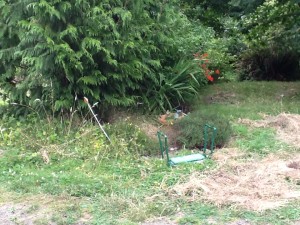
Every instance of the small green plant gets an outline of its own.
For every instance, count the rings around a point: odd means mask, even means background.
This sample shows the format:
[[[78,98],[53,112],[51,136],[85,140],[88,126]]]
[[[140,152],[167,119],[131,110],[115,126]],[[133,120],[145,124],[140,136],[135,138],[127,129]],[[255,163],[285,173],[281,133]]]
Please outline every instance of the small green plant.
[[[179,135],[176,140],[181,144],[189,148],[193,147],[197,147],[202,148],[204,144],[204,137],[203,130],[206,123],[217,128],[217,134],[215,140],[215,144],[217,147],[221,147],[225,145],[228,141],[231,135],[232,131],[231,125],[227,119],[221,116],[213,115],[206,115],[199,111],[197,111],[187,115],[187,116],[182,119],[177,121],[175,124],[175,129],[179,130]],[[211,134],[207,135],[210,137]]]
[[[143,100],[148,107],[149,111],[154,111],[158,109],[164,111],[173,109],[177,106],[187,102],[196,96],[201,87],[207,83],[206,78],[199,75],[199,69],[196,64],[188,60],[182,59],[171,69],[169,69],[160,74],[158,80],[156,84],[150,83],[148,84],[152,85],[148,87],[143,96]]]

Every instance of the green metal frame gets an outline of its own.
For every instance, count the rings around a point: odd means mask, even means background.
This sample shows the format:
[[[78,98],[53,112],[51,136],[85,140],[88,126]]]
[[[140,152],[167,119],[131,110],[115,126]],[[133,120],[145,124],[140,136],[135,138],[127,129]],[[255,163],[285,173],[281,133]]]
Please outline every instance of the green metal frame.
[[[205,124],[204,129],[204,144],[203,151],[206,156],[207,145],[208,139],[208,131],[209,129],[212,130],[211,140],[210,147],[211,147],[210,150],[210,154],[213,154],[215,147],[215,139],[217,131],[217,128],[209,125],[207,124]]]
[[[167,161],[167,165],[169,166],[173,166],[180,163],[187,162],[192,162],[204,160],[206,158],[207,158],[206,152],[207,148],[209,132],[209,129],[212,130],[210,146],[210,154],[213,154],[215,146],[215,137],[217,132],[217,128],[206,124],[204,127],[204,141],[203,154],[193,154],[185,156],[175,157],[170,158],[169,153],[168,139],[167,137],[163,132],[159,131],[157,133],[162,158],[164,158],[164,155],[166,155]]]

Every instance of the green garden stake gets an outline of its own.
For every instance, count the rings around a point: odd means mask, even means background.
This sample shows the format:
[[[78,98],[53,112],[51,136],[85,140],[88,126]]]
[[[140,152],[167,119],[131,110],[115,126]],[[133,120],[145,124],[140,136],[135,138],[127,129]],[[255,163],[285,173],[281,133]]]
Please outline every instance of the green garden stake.
[[[204,143],[203,152],[205,156],[206,154],[208,139],[208,129],[212,130],[211,140],[210,147],[210,154],[213,154],[215,146],[214,147],[215,143],[215,139],[217,131],[217,128],[209,125],[207,124],[205,124],[204,129]]]

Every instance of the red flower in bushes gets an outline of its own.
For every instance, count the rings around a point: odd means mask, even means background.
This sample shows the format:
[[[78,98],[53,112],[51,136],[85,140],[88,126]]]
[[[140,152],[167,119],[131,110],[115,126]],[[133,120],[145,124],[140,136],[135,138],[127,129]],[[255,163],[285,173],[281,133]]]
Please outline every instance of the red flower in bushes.
[[[207,64],[210,62],[208,58],[209,54],[207,53],[203,53],[201,56],[198,51],[197,53],[194,54],[194,56],[195,60],[199,61],[198,64],[200,68],[201,66],[204,71],[204,73],[207,79],[211,82],[215,81],[214,80],[214,77],[210,75],[211,71],[208,69]],[[218,75],[220,74],[220,70],[218,69],[217,69],[213,72]]]
[[[214,81],[214,77],[210,75],[211,71],[208,68],[207,64],[209,63],[208,54],[207,52],[206,52],[201,55],[200,54],[199,52],[195,53],[194,56],[195,60],[199,61],[198,64],[200,68],[201,66],[204,71],[204,73],[208,81],[212,82]],[[220,71],[221,70],[217,69],[213,72],[217,75],[220,75]]]
[[[208,57],[208,53],[204,53],[201,57],[201,59],[206,58]]]
[[[209,81],[213,82],[214,80],[214,79],[211,75],[207,75],[209,76],[206,76]]]

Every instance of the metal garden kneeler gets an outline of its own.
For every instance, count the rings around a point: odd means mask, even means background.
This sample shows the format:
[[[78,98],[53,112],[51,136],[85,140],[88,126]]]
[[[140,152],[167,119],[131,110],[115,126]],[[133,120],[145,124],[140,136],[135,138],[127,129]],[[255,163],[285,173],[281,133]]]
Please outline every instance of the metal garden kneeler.
[[[180,163],[191,162],[195,162],[203,160],[207,158],[206,151],[208,139],[208,129],[212,130],[210,148],[211,146],[210,153],[211,154],[213,154],[214,150],[214,145],[217,128],[206,124],[204,127],[204,143],[203,154],[200,153],[187,155],[185,156],[171,157],[169,156],[169,152],[168,139],[166,135],[160,131],[157,132],[161,154],[161,155],[163,159],[165,154],[166,155],[167,161],[167,165],[170,166],[174,166]]]

